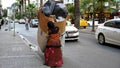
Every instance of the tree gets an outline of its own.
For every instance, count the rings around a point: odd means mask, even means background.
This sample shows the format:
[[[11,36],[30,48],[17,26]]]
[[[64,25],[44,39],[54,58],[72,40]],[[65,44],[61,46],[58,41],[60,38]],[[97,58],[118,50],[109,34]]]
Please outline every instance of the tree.
[[[3,17],[7,17],[7,9],[4,9],[3,12],[3,14],[4,12]]]
[[[79,4],[79,0],[74,0],[74,17],[75,27],[79,28],[80,16],[80,11]]]
[[[29,4],[27,7],[26,14],[28,14],[30,19],[36,17],[37,15],[37,9],[35,5],[33,4]],[[29,12],[29,10],[30,10],[30,11]],[[28,17],[28,16],[27,15],[27,17]]]
[[[75,18],[74,17],[73,15],[74,11],[74,7],[73,4],[68,4],[67,7],[67,9],[71,19]]]
[[[40,5],[42,8],[43,2],[43,0],[40,0]]]
[[[1,3],[0,6],[1,7],[2,7]]]
[[[28,0],[24,0],[25,6],[25,13],[26,11],[26,1]]]
[[[96,14],[100,14],[97,16],[100,18],[98,18],[101,24],[102,23],[105,21],[105,16],[106,18],[105,13],[107,12],[112,13],[113,11],[113,9],[109,7],[112,6],[113,6],[115,2],[115,0],[81,0],[80,5],[82,11],[80,12],[84,15],[86,12],[87,10],[88,18],[90,17],[92,18],[93,22],[92,27],[92,31],[94,31],[94,19],[97,18]],[[109,2],[110,5],[106,7],[107,6],[104,6],[105,1],[106,2]],[[90,19],[86,19],[88,20]]]

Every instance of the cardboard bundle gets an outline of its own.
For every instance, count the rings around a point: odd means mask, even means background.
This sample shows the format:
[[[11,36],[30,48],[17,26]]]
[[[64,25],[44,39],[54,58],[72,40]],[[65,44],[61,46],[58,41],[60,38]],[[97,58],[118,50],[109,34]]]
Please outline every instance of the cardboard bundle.
[[[58,26],[60,30],[59,31],[60,35],[61,34],[65,31],[66,21],[68,19],[68,15],[64,20],[60,21],[56,21],[55,16],[56,15],[51,15],[48,17],[43,14],[41,8],[38,10],[38,15],[39,25],[37,26],[40,26],[41,30],[43,30],[46,34],[48,32],[48,28],[47,25],[48,21],[53,21],[56,27],[57,26]]]

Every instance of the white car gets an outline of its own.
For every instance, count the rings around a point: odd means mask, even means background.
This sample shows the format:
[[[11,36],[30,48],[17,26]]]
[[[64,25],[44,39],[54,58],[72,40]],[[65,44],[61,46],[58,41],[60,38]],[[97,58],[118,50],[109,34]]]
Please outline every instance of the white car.
[[[25,20],[24,19],[20,19],[19,22],[19,24],[25,24]]]
[[[92,26],[93,25],[93,21],[86,21],[88,22],[88,26]],[[98,24],[99,26],[98,21],[94,21],[94,26],[98,26]]]
[[[113,20],[109,20],[98,26],[97,30],[96,28],[95,36],[98,41],[100,44],[109,43],[117,45],[120,45],[120,19],[111,19]]]
[[[79,32],[77,28],[72,24],[70,23],[72,22],[67,21],[66,25],[65,34],[65,40],[79,40]]]
[[[37,27],[38,25],[38,19],[31,19],[30,23],[30,27]]]

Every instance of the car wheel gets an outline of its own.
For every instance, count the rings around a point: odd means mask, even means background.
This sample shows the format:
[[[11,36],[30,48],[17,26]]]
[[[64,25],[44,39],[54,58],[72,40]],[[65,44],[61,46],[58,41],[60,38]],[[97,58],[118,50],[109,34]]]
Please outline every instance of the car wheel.
[[[82,27],[85,29],[86,29],[86,26]]]
[[[102,44],[102,46],[105,42],[105,38],[103,34],[99,34],[98,39],[99,44]]]
[[[31,25],[30,23],[30,27],[33,27]]]
[[[89,28],[90,26],[90,24],[88,23]]]
[[[32,23],[31,27],[32,25],[32,29],[34,27]]]

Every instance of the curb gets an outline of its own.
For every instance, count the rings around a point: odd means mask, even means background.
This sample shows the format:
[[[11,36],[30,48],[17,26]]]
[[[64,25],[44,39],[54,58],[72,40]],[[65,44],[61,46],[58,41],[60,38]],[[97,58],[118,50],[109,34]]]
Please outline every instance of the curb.
[[[39,47],[37,45],[33,44],[28,40],[27,41],[27,37],[26,39],[23,35],[19,35],[20,37],[31,50],[35,51],[35,53],[40,54],[38,53],[39,51]],[[50,67],[43,65],[43,67],[47,68],[51,68]]]
[[[30,46],[30,50],[31,49],[34,51],[38,51],[38,46],[32,43],[28,40],[27,41],[27,37],[26,39],[23,35],[19,35],[20,37],[25,43],[29,48]]]

